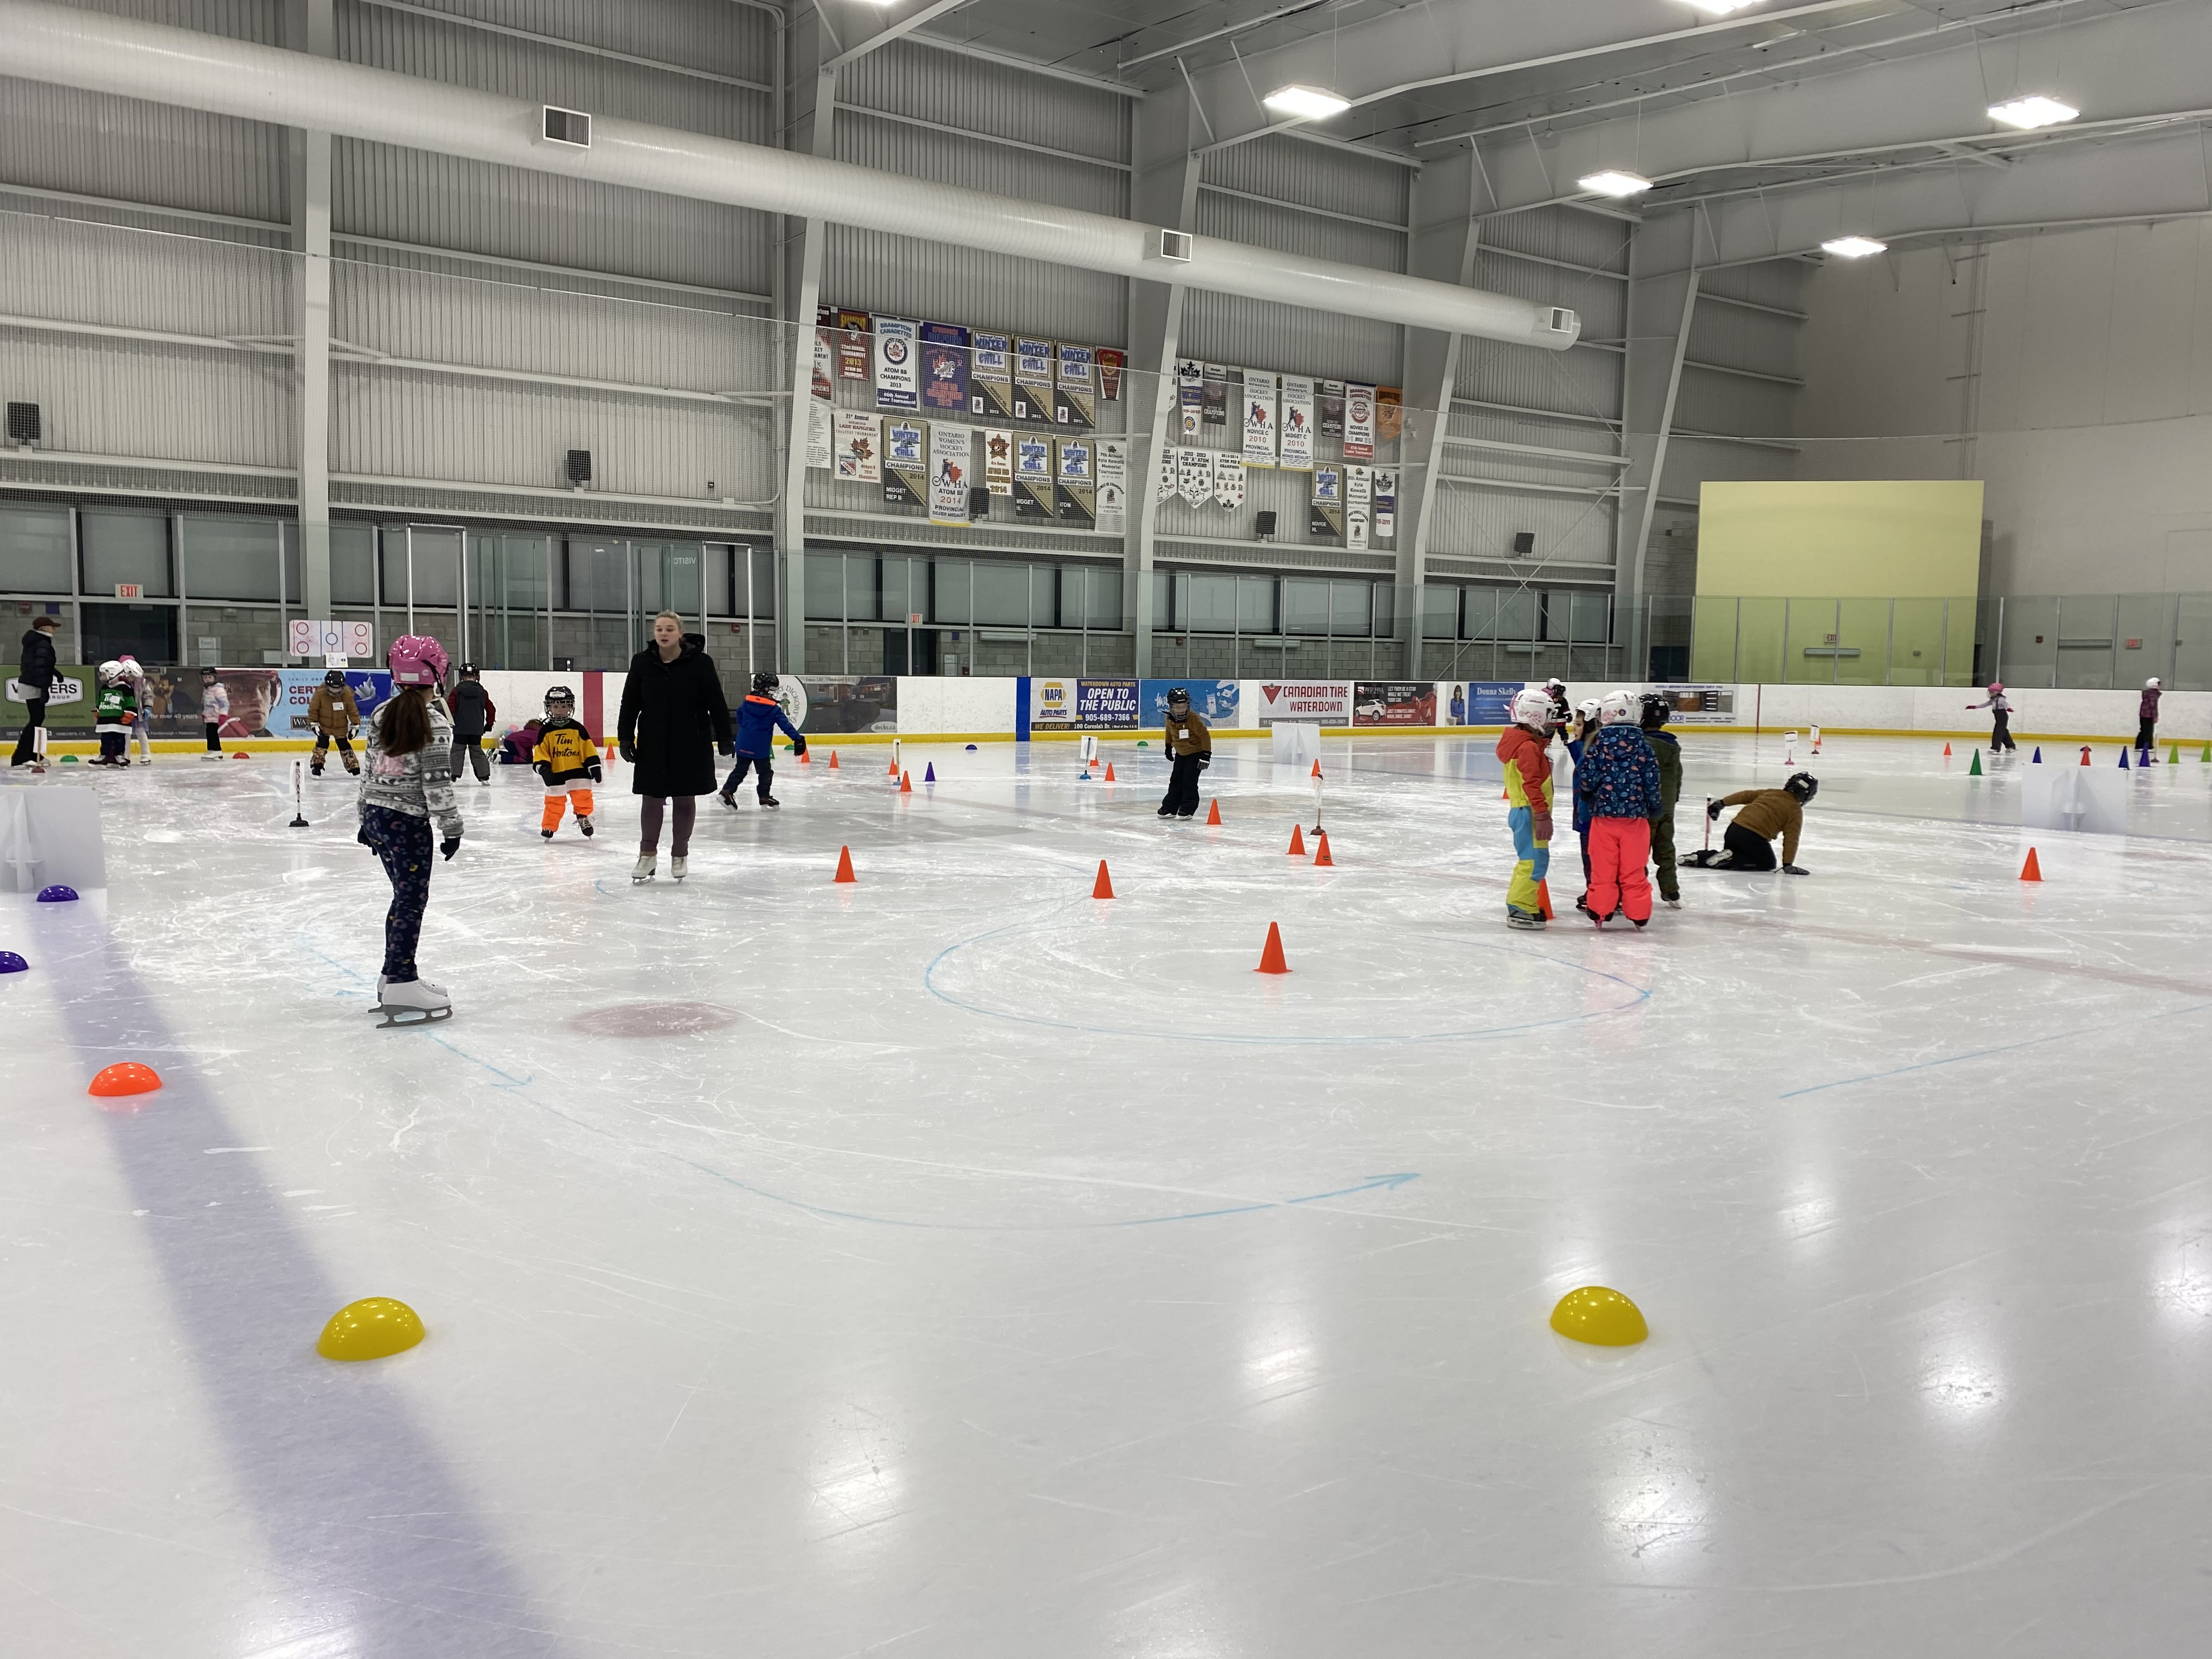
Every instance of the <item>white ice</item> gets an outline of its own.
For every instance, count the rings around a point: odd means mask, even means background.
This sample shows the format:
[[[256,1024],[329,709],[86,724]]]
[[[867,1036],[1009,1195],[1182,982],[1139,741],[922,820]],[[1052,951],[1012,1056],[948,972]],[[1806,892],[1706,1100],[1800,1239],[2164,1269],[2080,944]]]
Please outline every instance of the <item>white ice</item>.
[[[2212,1454],[2211,769],[2191,758],[2133,777],[2132,837],[2037,835],[2044,884],[2021,884],[2015,761],[1980,780],[1930,742],[1830,738],[1796,878],[1684,873],[1685,906],[1640,934],[1574,921],[1571,846],[1551,883],[1565,919],[1541,936],[1502,927],[1509,851],[1491,742],[1401,738],[1325,746],[1332,870],[1285,855],[1310,783],[1233,743],[1206,778],[1224,825],[1161,824],[1157,750],[1107,743],[1120,782],[1077,781],[1073,745],[905,747],[917,792],[894,793],[879,747],[779,768],[780,813],[703,804],[687,884],[629,884],[637,812],[618,769],[595,841],[540,842],[528,774],[462,785],[469,837],[436,878],[421,960],[459,1011],[431,1030],[380,1031],[369,1012],[386,893],[337,772],[312,786],[311,829],[287,830],[286,764],[175,759],[80,781],[102,796],[112,888],[71,908],[0,898],[0,942],[33,963],[1,981],[0,1648],[69,1659],[909,1655],[984,1659],[1306,1659],[1550,1651],[1668,1656],[2185,1654],[2203,1638]],[[431,1334],[395,1359],[343,1367],[312,1352],[331,1311],[371,1293],[414,1304]],[[1698,845],[1704,796],[1784,776],[1779,743],[1689,732],[1681,846]],[[1548,1331],[1553,1300],[1587,1282],[1635,1297],[1652,1337],[1608,1357]],[[98,1110],[86,1083],[113,1060],[149,1060],[168,1079],[134,1115]],[[1294,973],[1252,972],[1273,920]],[[1102,857],[1119,896],[1088,896]]]

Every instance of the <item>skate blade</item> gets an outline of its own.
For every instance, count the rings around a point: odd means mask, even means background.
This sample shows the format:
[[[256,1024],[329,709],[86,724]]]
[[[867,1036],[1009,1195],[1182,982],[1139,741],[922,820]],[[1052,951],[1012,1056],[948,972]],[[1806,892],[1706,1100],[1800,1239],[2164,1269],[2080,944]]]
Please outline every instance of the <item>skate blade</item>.
[[[451,1018],[453,1011],[450,1006],[443,1009],[426,1010],[389,1008],[380,1006],[374,1012],[383,1015],[379,1030],[422,1025],[437,1022]]]

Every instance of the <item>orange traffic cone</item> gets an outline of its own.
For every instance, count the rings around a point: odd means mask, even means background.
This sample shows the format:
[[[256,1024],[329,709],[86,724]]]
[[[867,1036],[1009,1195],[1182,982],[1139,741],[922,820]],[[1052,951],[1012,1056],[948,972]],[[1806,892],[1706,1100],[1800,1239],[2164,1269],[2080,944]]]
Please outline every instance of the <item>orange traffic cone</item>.
[[[1101,859],[1091,896],[1095,899],[1109,900],[1115,896],[1111,885],[1106,860]]]
[[[811,761],[811,748],[801,752],[797,757],[799,764],[810,764]]]
[[[1947,741],[1944,746],[1943,754],[1945,758],[1952,757],[1953,751],[1950,743]]]
[[[901,769],[897,760],[895,756],[890,762],[888,768],[888,775],[896,776],[899,775]]]
[[[1208,814],[1206,822],[1208,826],[1219,827],[1222,823],[1218,798],[1210,803]]]
[[[1319,778],[1322,775],[1317,757],[1313,763],[1310,776]]]
[[[1314,861],[1315,866],[1333,867],[1334,862],[1330,854],[1328,842],[1325,831],[1317,830],[1316,837],[1317,850]]]
[[[840,857],[833,884],[856,884],[856,879],[848,847],[841,846]]]
[[[1288,856],[1304,857],[1306,850],[1303,832],[1302,824],[1294,824],[1293,832],[1288,849]]]
[[[1537,883],[1540,913],[1547,920],[1557,919],[1548,891],[1547,879]]]
[[[902,772],[899,791],[902,794],[913,793],[910,772]]]
[[[841,769],[836,750],[831,750],[828,764],[828,769]]]
[[[1103,781],[1110,783],[1116,781],[1115,775],[1112,763],[1109,760],[1106,766]]]
[[[2028,851],[2020,879],[2025,882],[2040,882],[2042,878],[2036,851],[2032,846]]]
[[[1287,965],[1281,943],[1278,924],[1271,921],[1261,963],[1255,971],[1264,974],[1286,974],[1291,971]]]

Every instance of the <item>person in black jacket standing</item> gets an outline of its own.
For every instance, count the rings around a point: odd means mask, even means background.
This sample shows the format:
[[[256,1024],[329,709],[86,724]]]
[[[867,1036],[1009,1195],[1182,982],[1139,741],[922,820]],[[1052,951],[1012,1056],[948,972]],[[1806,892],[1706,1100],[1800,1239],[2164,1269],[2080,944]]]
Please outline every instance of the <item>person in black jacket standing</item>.
[[[728,757],[734,749],[731,715],[714,661],[703,652],[703,642],[685,637],[680,617],[665,611],[653,619],[652,644],[637,653],[629,665],[617,728],[619,753],[633,768],[633,793],[642,799],[640,855],[632,873],[634,883],[653,878],[666,800],[674,798],[671,874],[680,882],[686,875],[689,842],[696,816],[696,798],[716,789],[714,752]]]
[[[489,784],[489,759],[482,750],[481,741],[496,714],[496,708],[482,682],[475,664],[463,664],[459,672],[459,679],[447,700],[453,718],[454,734],[451,769],[455,781],[461,780],[465,754],[479,784]]]
[[[43,723],[57,669],[57,658],[52,641],[58,619],[51,616],[39,616],[22,638],[19,678],[24,695],[27,717],[11,757],[11,767],[19,767],[40,759],[37,734]]]

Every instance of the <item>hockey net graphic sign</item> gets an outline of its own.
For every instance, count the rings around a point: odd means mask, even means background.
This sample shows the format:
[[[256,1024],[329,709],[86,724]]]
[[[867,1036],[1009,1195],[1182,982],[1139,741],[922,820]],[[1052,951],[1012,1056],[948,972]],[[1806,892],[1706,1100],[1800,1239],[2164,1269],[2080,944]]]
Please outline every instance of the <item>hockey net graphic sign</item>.
[[[373,623],[367,621],[341,621],[294,618],[288,624],[288,650],[291,655],[303,657],[338,657],[371,659],[374,654]]]

